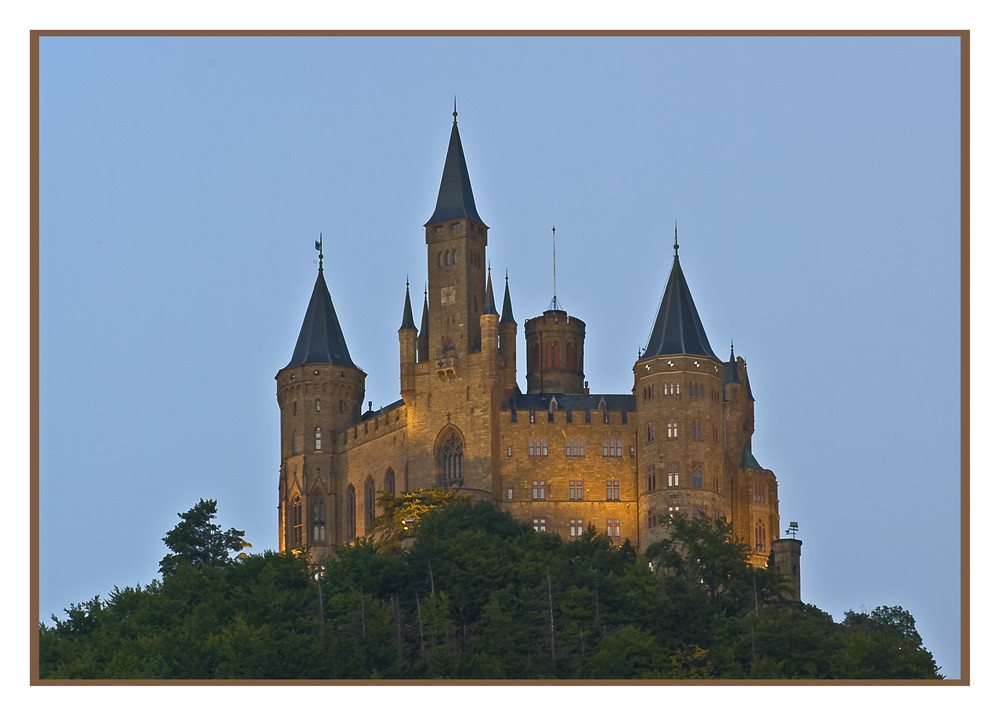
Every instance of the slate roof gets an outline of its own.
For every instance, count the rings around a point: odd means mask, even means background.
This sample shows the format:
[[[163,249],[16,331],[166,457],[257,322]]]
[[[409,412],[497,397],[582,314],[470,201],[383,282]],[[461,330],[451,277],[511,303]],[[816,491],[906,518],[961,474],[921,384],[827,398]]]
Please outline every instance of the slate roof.
[[[425,226],[457,219],[468,218],[484,224],[477,212],[468,171],[456,120],[453,124],[435,211]]]
[[[494,292],[492,282],[491,272],[488,271],[488,278],[487,282],[486,293],[482,315],[494,315],[499,317],[495,304]]]
[[[320,268],[294,350],[290,361],[285,368],[308,364],[317,364],[328,363],[356,367],[352,360],[324,278],[323,269]]]
[[[405,297],[402,322],[399,330],[409,329],[416,330],[416,326],[414,322],[410,299],[409,288],[409,283],[407,283]]]
[[[751,452],[749,444],[743,446],[744,447],[741,464],[741,468],[748,468],[763,469]]]
[[[506,276],[505,279],[505,287],[502,311],[500,323],[512,323],[516,325],[516,321],[513,316],[509,288],[509,282]]]
[[[658,312],[655,318],[648,343],[641,359],[657,356],[682,354],[706,356],[719,360],[712,350],[681,268],[679,258],[675,253],[673,264]]]
[[[515,394],[510,397],[510,409],[519,410],[533,410],[547,412],[553,398],[556,400],[557,410],[566,410],[579,411],[590,410],[596,412],[601,410],[601,401],[603,400],[608,411],[636,411],[636,400],[633,394],[573,394],[533,393],[531,394]]]
[[[418,338],[424,340],[428,339],[429,327],[429,318],[428,301],[426,289],[425,288],[421,322]]]

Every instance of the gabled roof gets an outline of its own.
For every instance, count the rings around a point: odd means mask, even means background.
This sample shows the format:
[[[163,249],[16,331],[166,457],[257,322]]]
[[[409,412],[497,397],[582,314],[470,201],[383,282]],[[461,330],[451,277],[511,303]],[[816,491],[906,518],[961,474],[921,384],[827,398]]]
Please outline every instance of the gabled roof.
[[[646,349],[641,358],[645,359],[656,356],[682,354],[706,356],[719,360],[712,350],[681,268],[678,256],[675,251],[674,261],[657,315],[654,322]]]
[[[330,294],[324,279],[322,267],[320,267],[314,287],[293,353],[292,357],[286,368],[307,364],[329,363],[353,367],[357,367],[351,360],[345,339],[334,308]]]
[[[458,129],[456,112],[448,148],[436,207],[432,216],[424,226],[467,217],[480,223],[484,223],[477,213],[469,175]]]

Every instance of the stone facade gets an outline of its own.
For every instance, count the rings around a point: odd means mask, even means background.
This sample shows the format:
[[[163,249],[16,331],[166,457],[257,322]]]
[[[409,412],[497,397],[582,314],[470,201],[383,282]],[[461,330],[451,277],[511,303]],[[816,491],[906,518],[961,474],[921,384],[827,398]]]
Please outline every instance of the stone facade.
[[[682,273],[677,252],[649,347],[633,366],[634,390],[626,395],[594,393],[584,379],[584,322],[553,305],[540,316],[525,320],[526,389],[523,393],[516,379],[517,328],[506,283],[502,315],[497,312],[486,257],[489,230],[476,213],[456,121],[453,127],[438,204],[425,229],[428,279],[419,331],[414,320],[407,286],[400,330],[400,401],[378,410],[363,411],[365,374],[351,362],[321,270],[292,361],[276,375],[281,421],[281,464],[279,484],[279,549],[307,544],[318,554],[372,532],[376,494],[384,490],[398,494],[421,487],[450,486],[490,501],[531,525],[572,539],[591,524],[618,543],[627,539],[642,549],[665,536],[665,517],[676,512],[732,519],[737,535],[752,547],[756,564],[765,564],[780,528],[775,474],[759,466],[751,451],[754,402],[744,361],[731,350],[728,362],[718,359],[709,346]]]

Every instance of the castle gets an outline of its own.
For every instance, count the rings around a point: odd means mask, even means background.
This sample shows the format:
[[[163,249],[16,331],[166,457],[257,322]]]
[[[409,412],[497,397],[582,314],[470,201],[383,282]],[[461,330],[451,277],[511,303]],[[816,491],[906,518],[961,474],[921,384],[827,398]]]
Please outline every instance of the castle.
[[[279,550],[306,544],[316,553],[374,532],[377,491],[397,494],[423,487],[448,486],[490,501],[538,530],[554,531],[571,540],[591,524],[618,544],[627,538],[641,550],[666,536],[666,516],[675,512],[731,519],[737,536],[752,547],[754,564],[765,566],[774,544],[772,563],[798,583],[798,540],[779,540],[778,492],[775,474],[759,465],[750,448],[754,425],[754,401],[744,359],[731,354],[723,361],[712,350],[681,268],[675,229],[673,264],[646,348],[633,366],[634,386],[631,394],[593,393],[584,377],[586,323],[562,310],[555,296],[547,311],[525,321],[526,375],[523,391],[516,377],[517,325],[506,280],[499,312],[486,259],[489,226],[478,216],[455,113],[436,206],[426,225],[427,284],[418,328],[407,283],[399,329],[400,401],[362,413],[366,374],[352,361],[323,273],[321,242],[319,271],[290,362],[276,374],[281,431],[281,465],[279,483]]]

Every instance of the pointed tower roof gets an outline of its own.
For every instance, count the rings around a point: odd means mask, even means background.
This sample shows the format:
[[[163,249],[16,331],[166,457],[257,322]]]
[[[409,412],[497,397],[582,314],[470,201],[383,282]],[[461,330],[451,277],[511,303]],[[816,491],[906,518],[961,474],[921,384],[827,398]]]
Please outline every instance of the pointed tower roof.
[[[409,329],[412,330],[416,330],[416,326],[413,319],[409,290],[409,283],[407,280],[404,305],[402,322],[399,330]]]
[[[321,262],[315,284],[291,359],[286,368],[315,363],[328,363],[356,367],[352,360],[325,281]]]
[[[484,224],[477,212],[468,171],[457,124],[457,107],[453,114],[454,119],[435,211],[424,226],[456,219],[468,218]]]
[[[428,339],[429,315],[427,291],[425,287],[421,323],[418,338],[424,340]]]
[[[677,238],[675,229],[674,260],[661,303],[654,322],[646,349],[640,358],[645,359],[655,356],[680,354],[701,355],[719,360],[712,350],[681,268],[679,260]]]
[[[486,289],[486,293],[484,301],[484,307],[482,315],[494,315],[499,317],[499,314],[496,309],[491,273],[490,269],[488,267],[488,276]]]
[[[513,316],[509,288],[509,281],[508,276],[505,275],[505,287],[502,311],[501,316],[500,323],[508,323],[516,325],[516,321]]]

